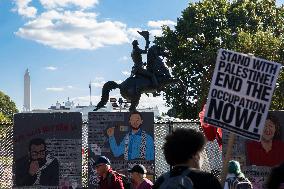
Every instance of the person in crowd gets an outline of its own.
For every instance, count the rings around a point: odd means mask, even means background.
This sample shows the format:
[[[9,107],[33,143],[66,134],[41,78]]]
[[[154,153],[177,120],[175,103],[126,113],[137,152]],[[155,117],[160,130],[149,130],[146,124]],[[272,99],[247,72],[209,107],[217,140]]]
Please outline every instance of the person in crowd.
[[[139,159],[150,160],[154,160],[154,141],[152,137],[143,130],[142,131],[141,125],[142,127],[143,119],[141,113],[137,111],[134,111],[130,113],[129,122],[131,129],[132,130],[128,133],[126,135],[120,143],[118,146],[114,135],[114,127],[112,127],[107,130],[107,134],[109,138],[109,142],[111,150],[112,151],[114,156],[117,157],[124,155],[124,159],[127,160]]]
[[[51,186],[59,186],[59,163],[57,159],[48,154],[47,154],[45,141],[41,138],[35,138],[30,141],[29,146],[29,150],[28,155],[16,161],[15,170],[15,176],[16,186],[30,186],[34,185]]]
[[[100,181],[99,182],[99,189],[124,189],[124,187],[122,179],[111,167],[111,163],[109,159],[107,157],[103,156],[99,156],[95,161],[94,166],[99,177]]]
[[[205,172],[200,170],[202,164],[203,158],[201,155],[205,145],[206,141],[204,136],[202,132],[197,131],[193,129],[176,129],[170,134],[166,136],[165,140],[166,140],[163,146],[163,150],[166,161],[170,166],[173,166],[173,169],[159,177],[153,186],[153,189],[166,188],[178,188],[178,185],[174,186],[174,184],[180,185],[184,188],[192,188],[199,189],[211,188],[218,189],[222,188],[218,180],[210,173]],[[188,183],[188,186],[183,186],[184,183]],[[175,178],[180,179],[175,181]]]
[[[270,113],[268,113],[268,114],[262,136],[260,142],[256,141],[251,141],[247,142],[247,165],[266,166],[270,166],[270,167],[279,165],[284,159],[284,143],[280,140],[279,139],[281,135],[280,128],[280,124],[278,120],[275,116]]]
[[[233,189],[238,188],[237,185],[239,185],[239,189],[240,188],[245,188],[249,189],[252,188],[252,185],[250,181],[246,178],[245,177],[241,170],[239,161],[231,160],[228,164],[228,172],[225,183],[224,188],[225,189]],[[242,187],[240,187],[241,186],[242,184]]]
[[[278,166],[277,166],[272,169],[270,174],[267,180],[266,187],[267,185],[267,189],[284,189],[284,162],[281,162],[283,163]]]
[[[153,183],[148,179],[146,177],[147,170],[146,169],[143,165],[139,164],[132,166],[132,169],[127,170],[129,171],[131,175],[131,179],[133,184],[133,189],[152,189]]]

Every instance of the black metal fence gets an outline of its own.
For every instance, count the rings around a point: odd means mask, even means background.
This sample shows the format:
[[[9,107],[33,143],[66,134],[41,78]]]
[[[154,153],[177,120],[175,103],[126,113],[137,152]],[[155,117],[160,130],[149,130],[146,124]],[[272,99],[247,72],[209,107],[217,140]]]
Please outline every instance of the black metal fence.
[[[155,156],[155,176],[156,178],[162,174],[170,169],[169,165],[165,161],[163,153],[162,148],[164,141],[165,136],[173,130],[177,128],[192,128],[197,130],[201,130],[199,122],[186,120],[185,121],[179,120],[173,120],[169,121],[160,122],[156,121],[154,124]],[[13,143],[12,139],[13,135],[13,125],[0,125],[0,189],[6,189],[12,188],[12,174],[13,152]],[[210,172],[212,172],[215,176],[220,177],[222,166],[221,152],[216,141],[207,143],[205,150],[203,154],[205,160],[201,169]],[[88,160],[87,153],[83,153],[82,170],[82,178],[83,186],[87,186]],[[87,123],[83,123],[82,128],[82,147],[84,152],[88,152],[88,144],[87,146],[88,138],[88,134]]]

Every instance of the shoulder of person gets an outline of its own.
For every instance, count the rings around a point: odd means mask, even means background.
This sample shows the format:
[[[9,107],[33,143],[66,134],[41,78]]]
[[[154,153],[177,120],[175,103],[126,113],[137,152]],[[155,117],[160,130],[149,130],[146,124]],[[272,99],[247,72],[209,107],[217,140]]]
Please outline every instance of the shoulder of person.
[[[161,177],[160,175],[154,183],[152,188],[154,189],[158,189],[160,185],[164,182],[165,179],[164,178],[162,174]]]
[[[219,181],[212,173],[206,172],[199,170],[193,169],[189,174],[188,176],[192,181],[194,185],[204,185],[211,186],[211,188],[221,189],[222,188],[220,183]]]

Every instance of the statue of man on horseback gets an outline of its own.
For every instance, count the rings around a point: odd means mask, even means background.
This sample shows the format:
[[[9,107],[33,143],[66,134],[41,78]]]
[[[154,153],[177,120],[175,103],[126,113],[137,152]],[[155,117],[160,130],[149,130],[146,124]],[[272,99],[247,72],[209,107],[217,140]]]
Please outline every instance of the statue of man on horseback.
[[[144,37],[146,41],[146,45],[144,50],[139,48],[137,39],[132,42],[133,48],[131,55],[134,65],[132,68],[131,76],[124,81],[120,84],[118,84],[114,81],[109,81],[104,84],[102,91],[102,95],[101,100],[97,105],[95,111],[103,107],[107,102],[109,98],[109,92],[114,89],[119,88],[122,97],[132,102],[129,109],[131,111],[135,110],[138,104],[142,93],[155,93],[165,87],[178,82],[180,80],[172,78],[168,69],[164,64],[163,59],[160,58],[160,56],[165,56],[163,49],[156,45],[154,45],[149,48],[150,41],[149,40],[149,32],[147,31],[137,32]],[[144,69],[144,64],[142,58],[142,54],[147,54],[147,60],[146,69]]]
[[[158,83],[155,74],[143,68],[144,66],[144,64],[142,60],[142,54],[147,54],[150,42],[149,39],[149,32],[147,31],[138,32],[140,31],[137,32],[144,37],[146,41],[146,45],[144,50],[139,48],[139,44],[137,40],[134,40],[132,43],[133,48],[131,54],[132,59],[134,63],[134,65],[132,68],[131,75],[130,77],[136,76],[141,75],[139,76],[145,77],[151,79],[152,83],[154,87],[158,87]]]

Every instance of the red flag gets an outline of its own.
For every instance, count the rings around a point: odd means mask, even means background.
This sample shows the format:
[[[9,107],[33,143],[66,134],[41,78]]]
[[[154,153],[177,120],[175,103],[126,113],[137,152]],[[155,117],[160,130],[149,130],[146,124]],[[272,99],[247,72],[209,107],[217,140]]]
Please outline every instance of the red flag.
[[[220,148],[222,148],[222,132],[221,128],[218,128],[213,126],[209,124],[204,122],[205,106],[204,104],[202,111],[199,114],[200,122],[203,129],[205,135],[208,141],[213,141],[215,139],[217,140],[217,144],[218,142]]]

